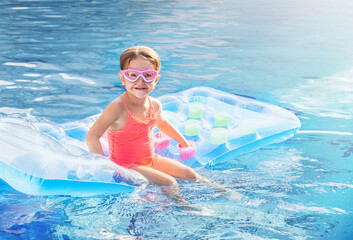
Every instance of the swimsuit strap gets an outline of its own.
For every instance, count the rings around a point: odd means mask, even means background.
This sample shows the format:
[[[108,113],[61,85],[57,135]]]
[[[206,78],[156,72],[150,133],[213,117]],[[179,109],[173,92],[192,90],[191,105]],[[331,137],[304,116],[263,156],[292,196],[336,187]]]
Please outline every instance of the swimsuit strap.
[[[149,97],[148,98],[150,106],[150,110],[149,108],[150,112],[149,117],[152,117],[150,116],[155,115],[155,113],[153,105]]]
[[[124,99],[122,96],[122,94],[120,97],[124,104],[128,112],[130,112]]]

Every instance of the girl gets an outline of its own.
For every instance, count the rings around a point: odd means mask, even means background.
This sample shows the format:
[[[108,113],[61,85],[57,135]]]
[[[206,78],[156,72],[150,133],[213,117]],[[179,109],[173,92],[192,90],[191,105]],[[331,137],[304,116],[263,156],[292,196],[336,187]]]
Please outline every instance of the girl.
[[[180,196],[178,192],[178,185],[175,178],[191,180],[200,180],[206,182],[211,182],[197,174],[194,170],[187,166],[174,160],[160,156],[154,153],[153,137],[152,130],[155,125],[159,130],[180,143],[182,147],[190,147],[189,143],[168,121],[163,118],[162,111],[162,105],[158,100],[148,96],[154,89],[157,83],[160,78],[159,73],[161,66],[160,59],[157,53],[150,48],[143,46],[135,46],[127,49],[120,57],[120,66],[121,70],[119,74],[120,80],[127,90],[108,105],[99,118],[94,124],[89,131],[86,138],[87,144],[91,152],[104,155],[99,139],[107,129],[109,144],[109,156],[112,161],[123,167],[130,168],[138,172],[154,183],[162,186],[162,191],[169,197],[178,201],[184,201]]]

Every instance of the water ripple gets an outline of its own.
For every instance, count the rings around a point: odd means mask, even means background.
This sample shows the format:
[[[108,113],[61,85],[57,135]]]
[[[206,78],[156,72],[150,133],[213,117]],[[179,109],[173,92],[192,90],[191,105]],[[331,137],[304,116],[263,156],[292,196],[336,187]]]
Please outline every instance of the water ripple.
[[[245,196],[242,201],[234,201],[203,185],[180,182],[181,193],[188,201],[201,205],[201,212],[187,211],[164,197],[158,188],[150,186],[130,197],[120,196],[108,196],[81,199],[59,196],[51,198],[39,198],[22,195],[0,182],[0,211],[1,225],[0,238],[45,239],[49,237],[61,239],[201,239],[303,239],[310,238],[343,239],[352,236],[351,226],[353,189],[352,184],[352,151],[353,73],[352,50],[353,34],[349,31],[352,20],[352,1],[344,0],[338,4],[331,1],[286,1],[276,0],[268,2],[265,8],[260,0],[190,1],[146,0],[118,1],[101,0],[89,1],[2,0],[0,11],[0,51],[0,117],[10,117],[14,123],[21,120],[30,124],[35,121],[49,123],[71,121],[100,113],[105,106],[124,91],[117,76],[119,69],[119,55],[128,47],[135,45],[150,45],[160,54],[162,61],[161,77],[153,96],[159,96],[201,85],[217,88],[232,93],[240,94],[288,108],[296,112],[302,121],[303,131],[288,141],[237,157],[229,164],[216,166],[212,169],[196,169],[201,174]]]
[[[305,84],[299,85],[288,93],[282,95],[282,100],[290,103],[295,109],[318,116],[335,118],[352,119],[353,105],[353,97],[351,93],[353,90],[353,69],[335,75],[317,79],[308,79]]]

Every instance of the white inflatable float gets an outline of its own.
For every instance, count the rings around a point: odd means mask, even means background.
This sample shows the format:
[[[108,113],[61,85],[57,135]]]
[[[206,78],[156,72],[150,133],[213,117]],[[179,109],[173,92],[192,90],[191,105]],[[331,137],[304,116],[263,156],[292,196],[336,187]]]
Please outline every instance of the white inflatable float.
[[[0,178],[15,189],[24,193],[38,195],[62,195],[87,196],[134,191],[134,185],[146,184],[147,180],[137,173],[131,170],[124,169],[105,158],[88,152],[84,142],[87,132],[99,115],[80,120],[63,124],[59,126],[49,123],[34,123],[30,126],[7,119],[0,119],[0,137],[2,157],[0,164]],[[270,144],[281,142],[293,136],[300,127],[300,122],[294,114],[283,108],[244,97],[234,95],[210,88],[196,87],[179,93],[158,97],[163,106],[163,114],[169,121],[193,143],[193,147],[180,149],[177,143],[155,129],[155,150],[158,154],[174,159],[194,168],[205,166],[210,166],[223,162],[232,161],[234,157]],[[108,154],[108,145],[103,136],[101,142],[106,154]]]

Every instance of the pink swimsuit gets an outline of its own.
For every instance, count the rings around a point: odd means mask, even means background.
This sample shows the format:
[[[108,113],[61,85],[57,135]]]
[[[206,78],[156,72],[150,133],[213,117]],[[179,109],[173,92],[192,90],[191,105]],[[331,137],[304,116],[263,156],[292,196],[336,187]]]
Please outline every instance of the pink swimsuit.
[[[123,129],[114,131],[109,129],[108,133],[109,149],[109,153],[110,159],[119,165],[126,168],[130,168],[136,165],[140,165],[154,167],[154,162],[157,156],[154,151],[154,140],[152,130],[156,123],[156,118],[153,106],[149,98],[148,98],[150,107],[149,108],[149,117],[143,121],[136,119],[129,110],[125,101],[122,96],[120,96],[127,110],[128,115],[126,123]]]

